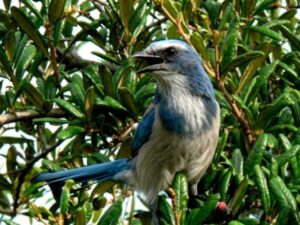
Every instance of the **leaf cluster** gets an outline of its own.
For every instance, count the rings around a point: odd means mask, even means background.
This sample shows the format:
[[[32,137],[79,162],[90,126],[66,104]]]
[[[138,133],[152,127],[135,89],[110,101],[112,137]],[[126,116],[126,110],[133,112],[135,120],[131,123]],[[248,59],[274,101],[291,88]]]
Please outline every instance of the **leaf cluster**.
[[[299,18],[297,14],[299,6],[297,1],[253,0],[224,1],[174,0],[107,0],[80,1],[76,0],[19,0],[17,6],[8,0],[3,0],[4,9],[0,10],[0,146],[1,160],[5,161],[6,171],[0,175],[0,222],[11,224],[14,216],[21,214],[45,224],[121,224],[127,221],[131,224],[150,224],[151,215],[134,207],[139,197],[127,198],[132,193],[125,185],[108,182],[94,185],[90,190],[79,187],[70,181],[65,184],[60,195],[53,193],[57,200],[50,207],[38,204],[36,200],[47,194],[47,189],[30,181],[40,171],[54,171],[105,162],[114,159],[128,157],[131,153],[130,145],[136,126],[153,97],[155,86],[150,76],[135,74],[140,65],[131,58],[132,54],[144,48],[154,40],[179,37],[194,47],[201,57],[205,68],[214,85],[217,99],[221,107],[221,127],[219,143],[212,165],[198,186],[200,195],[195,199],[189,199],[187,182],[183,174],[177,174],[171,191],[160,197],[159,207],[162,224],[246,224],[278,224],[300,224],[299,206],[300,202],[300,103]],[[95,45],[92,60],[77,52]],[[218,200],[227,203],[230,213],[216,210]],[[123,211],[130,198],[131,208]],[[107,197],[107,193],[111,193],[113,204]]]

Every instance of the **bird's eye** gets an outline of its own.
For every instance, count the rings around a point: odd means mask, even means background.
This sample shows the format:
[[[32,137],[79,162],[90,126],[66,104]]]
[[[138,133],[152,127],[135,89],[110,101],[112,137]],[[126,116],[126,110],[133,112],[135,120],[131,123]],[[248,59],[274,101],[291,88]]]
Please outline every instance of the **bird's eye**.
[[[172,47],[168,47],[170,48],[165,49],[165,52],[166,56],[175,56],[177,53],[176,49]]]

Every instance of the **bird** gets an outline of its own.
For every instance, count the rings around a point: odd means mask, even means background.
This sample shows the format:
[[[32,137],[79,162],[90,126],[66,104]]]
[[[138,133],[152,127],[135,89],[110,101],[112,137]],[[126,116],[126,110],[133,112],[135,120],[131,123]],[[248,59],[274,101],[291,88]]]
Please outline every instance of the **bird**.
[[[150,74],[156,83],[156,90],[152,101],[146,110],[135,132],[132,142],[132,156],[126,159],[120,159],[109,162],[51,173],[41,173],[35,177],[35,182],[45,181],[49,184],[59,184],[71,178],[78,183],[83,183],[90,180],[101,181],[111,180],[125,183],[137,191],[143,193],[150,209],[152,211],[154,224],[159,225],[158,211],[158,196],[161,191],[166,190],[171,184],[177,172],[184,172],[191,188],[191,195],[197,195],[197,185],[211,163],[217,146],[220,126],[220,109],[215,97],[213,85],[203,66],[202,61],[196,51],[188,44],[181,40],[171,39],[169,40],[161,40],[153,42],[143,50],[135,53],[133,57],[146,63],[137,73]]]

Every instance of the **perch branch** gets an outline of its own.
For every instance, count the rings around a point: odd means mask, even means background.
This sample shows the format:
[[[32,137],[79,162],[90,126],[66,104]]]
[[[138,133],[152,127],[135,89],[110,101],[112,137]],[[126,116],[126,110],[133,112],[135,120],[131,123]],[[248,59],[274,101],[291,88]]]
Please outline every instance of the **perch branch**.
[[[6,124],[7,124],[20,121],[29,120],[33,119],[47,116],[50,117],[59,117],[59,118],[68,116],[67,115],[67,113],[66,113],[60,109],[53,109],[53,110],[47,113],[36,112],[28,111],[22,111],[13,113],[3,114],[5,115],[0,115],[0,127]]]

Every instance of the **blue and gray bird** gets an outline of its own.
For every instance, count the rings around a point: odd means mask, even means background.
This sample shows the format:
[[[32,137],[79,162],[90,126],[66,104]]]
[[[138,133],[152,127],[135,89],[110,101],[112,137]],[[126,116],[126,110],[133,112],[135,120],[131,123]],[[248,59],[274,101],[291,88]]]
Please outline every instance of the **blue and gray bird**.
[[[217,144],[220,124],[219,106],[215,99],[214,92],[211,82],[204,69],[198,54],[185,42],[178,40],[164,40],[151,43],[145,50],[134,54],[134,57],[144,60],[149,64],[140,70],[141,73],[151,72],[157,84],[157,88],[152,102],[146,111],[135,133],[132,144],[132,157],[128,159],[116,160],[111,162],[63,171],[52,173],[42,173],[36,177],[35,181],[45,181],[49,184],[61,183],[68,179],[72,179],[79,183],[94,180],[100,181],[111,180],[124,182],[145,195],[151,209],[155,212],[159,192],[168,188],[177,172],[185,172],[193,194],[197,195],[197,185],[201,178],[212,161]],[[154,224],[159,224],[157,217]]]

